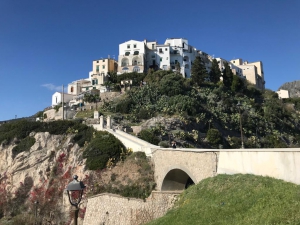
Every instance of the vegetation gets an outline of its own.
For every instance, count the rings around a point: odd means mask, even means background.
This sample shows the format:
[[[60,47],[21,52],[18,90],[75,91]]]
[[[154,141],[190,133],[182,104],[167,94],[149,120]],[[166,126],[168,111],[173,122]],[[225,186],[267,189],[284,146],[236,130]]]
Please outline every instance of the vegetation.
[[[94,133],[94,136],[86,148],[83,154],[83,158],[87,158],[86,164],[87,168],[91,170],[103,169],[106,168],[108,162],[114,162],[119,161],[122,152],[122,148],[124,151],[125,147],[121,142],[121,141],[116,138],[111,134],[105,131],[99,131]]]
[[[130,172],[133,167],[138,167],[137,171],[134,176],[134,180],[130,174],[124,172],[121,174],[114,173],[114,168],[111,169],[112,173],[111,173],[109,182],[104,182],[101,178],[104,174],[95,174],[91,177],[89,182],[93,184],[93,188],[89,194],[89,195],[93,195],[106,192],[118,194],[124,197],[130,197],[146,199],[149,196],[156,185],[154,181],[154,175],[152,165],[146,157],[145,153],[141,152],[137,152],[133,153],[128,152],[124,154],[127,155],[126,160],[119,163],[116,167],[124,167],[123,171],[125,170]]]
[[[208,78],[208,74],[203,61],[202,60],[200,56],[197,56],[194,61],[191,70],[191,78],[194,83],[200,86],[200,85],[204,83],[204,81]]]
[[[240,148],[241,144],[241,136],[239,120],[239,110],[236,105],[240,101],[242,105],[240,108],[242,121],[242,128],[244,139],[244,144],[246,148],[259,148],[272,147],[276,148],[287,147],[300,147],[300,130],[299,117],[296,110],[300,107],[297,100],[280,100],[275,92],[268,90],[261,91],[257,89],[253,85],[233,74],[228,64],[226,64],[223,73],[223,82],[219,81],[220,71],[218,68],[217,62],[213,62],[214,66],[214,70],[210,74],[208,79],[203,79],[203,74],[206,75],[203,67],[203,73],[195,73],[191,78],[183,78],[181,74],[175,73],[171,71],[149,71],[147,75],[143,75],[138,81],[146,81],[146,85],[137,82],[120,98],[110,102],[105,102],[101,110],[104,113],[117,114],[121,114],[125,117],[117,122],[130,124],[135,123],[140,123],[152,117],[160,116],[169,117],[181,120],[180,125],[174,130],[167,129],[164,125],[159,132],[154,133],[158,139],[158,143],[164,143],[170,139],[166,133],[174,132],[173,139],[180,145],[186,147],[209,148],[214,148],[220,144],[225,148]],[[218,145],[208,138],[203,138],[203,134],[207,135],[209,129],[217,129],[222,136],[221,141]],[[125,76],[134,78],[137,75],[129,73]],[[197,62],[192,64],[196,68]],[[196,77],[200,77],[199,83]]]
[[[299,185],[294,184],[268,177],[249,175],[244,175],[238,174],[236,175],[219,175],[215,177],[205,179],[198,184],[190,187],[184,192],[183,192],[175,206],[163,217],[148,224],[151,225],[158,225],[200,224],[207,225],[214,224],[225,225],[230,224],[234,225],[241,224],[247,225],[254,224],[300,224],[300,217],[299,213],[300,207]]]

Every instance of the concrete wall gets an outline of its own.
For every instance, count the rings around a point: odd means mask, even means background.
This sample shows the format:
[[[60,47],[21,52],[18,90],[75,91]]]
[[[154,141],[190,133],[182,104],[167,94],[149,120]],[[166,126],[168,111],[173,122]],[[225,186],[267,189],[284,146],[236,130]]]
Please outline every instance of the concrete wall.
[[[218,170],[218,174],[235,174],[239,173],[246,174],[251,174],[274,177],[275,178],[298,184],[300,184],[300,153],[299,149],[293,149],[248,149],[236,151],[221,151],[219,157]]]
[[[106,193],[94,196],[88,199],[87,207],[83,225],[100,225],[98,224],[113,225],[117,224],[124,225],[134,225],[143,224],[152,220],[159,217],[163,216],[167,211],[174,203],[176,199],[180,192],[153,192],[145,201],[141,199],[128,198],[122,197],[118,195],[110,194]]]

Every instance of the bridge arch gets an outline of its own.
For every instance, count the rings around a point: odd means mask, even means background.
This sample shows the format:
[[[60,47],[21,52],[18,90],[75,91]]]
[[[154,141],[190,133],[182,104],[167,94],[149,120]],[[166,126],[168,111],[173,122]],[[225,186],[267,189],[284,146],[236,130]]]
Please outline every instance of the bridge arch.
[[[162,182],[161,189],[161,191],[174,191],[183,190],[187,188],[191,185],[196,183],[196,179],[192,177],[191,173],[185,168],[183,168],[179,166],[178,166],[169,170],[166,174]]]

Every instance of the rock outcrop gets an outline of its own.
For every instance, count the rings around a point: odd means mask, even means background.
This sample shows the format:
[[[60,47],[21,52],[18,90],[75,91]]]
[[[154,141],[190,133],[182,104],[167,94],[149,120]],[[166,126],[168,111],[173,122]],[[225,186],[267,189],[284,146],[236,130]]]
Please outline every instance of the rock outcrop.
[[[282,85],[278,88],[278,90],[282,89],[284,90],[288,90],[290,95],[290,97],[300,97],[300,81],[295,81],[291,82],[287,82]]]

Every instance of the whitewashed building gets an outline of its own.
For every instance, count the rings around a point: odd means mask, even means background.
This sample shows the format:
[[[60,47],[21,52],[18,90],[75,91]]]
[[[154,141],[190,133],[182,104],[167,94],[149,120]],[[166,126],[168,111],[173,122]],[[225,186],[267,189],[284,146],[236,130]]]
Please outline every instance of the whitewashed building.
[[[277,92],[279,99],[290,98],[290,95],[288,90],[279,89],[281,90],[277,91]]]
[[[71,101],[74,97],[74,95],[66,93],[64,93],[64,96],[62,96],[63,94],[60,92],[55,92],[52,96],[52,106],[55,106],[61,103],[62,103],[62,98],[64,99],[64,103],[67,103]]]
[[[141,73],[145,72],[145,55],[146,51],[144,42],[133,40],[131,40],[126,42],[119,45],[118,67],[118,74],[126,73],[127,72],[136,72]]]
[[[191,68],[192,64],[196,57],[196,56],[200,56],[203,60],[208,71],[212,63],[209,59],[209,55],[203,52],[198,50],[192,46],[188,45],[188,40],[183,38],[168,38],[164,44],[158,44],[157,41],[150,41],[144,40],[144,42],[141,42],[133,40],[123,43],[119,45],[119,61],[118,74],[121,74],[125,72],[137,72],[141,73],[146,71],[151,68],[157,70],[157,69],[166,70],[175,70],[175,65],[179,62],[180,68],[180,72],[183,76],[187,78],[191,76]]]

